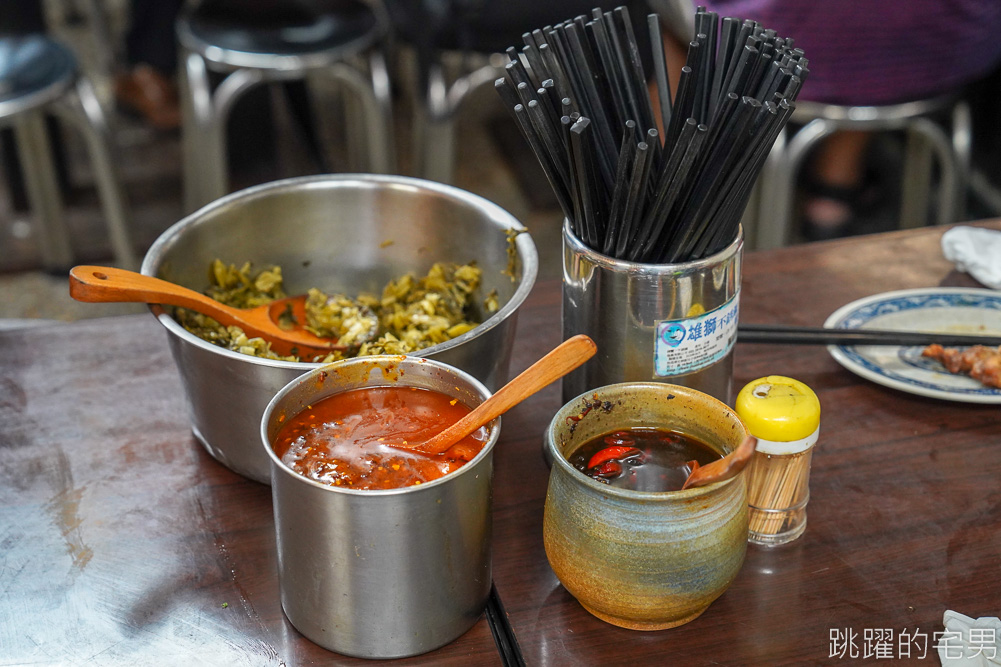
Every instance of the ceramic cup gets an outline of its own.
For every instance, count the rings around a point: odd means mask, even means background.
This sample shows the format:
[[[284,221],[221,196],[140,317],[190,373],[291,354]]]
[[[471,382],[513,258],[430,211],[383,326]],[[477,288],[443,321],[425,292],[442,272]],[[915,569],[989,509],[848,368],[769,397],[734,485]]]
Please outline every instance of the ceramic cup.
[[[614,625],[637,630],[656,630],[678,626],[696,618],[731,585],[741,567],[745,556],[748,531],[746,484],[743,473],[726,481],[684,491],[662,492],[638,492],[602,484],[573,468],[567,459],[577,448],[596,436],[631,427],[652,427],[681,431],[700,440],[724,456],[738,446],[749,433],[735,412],[723,403],[692,388],[659,383],[622,383],[601,387],[570,400],[555,416],[545,434],[545,447],[552,464],[544,517],[544,544],[550,565],[565,588],[593,615]]]

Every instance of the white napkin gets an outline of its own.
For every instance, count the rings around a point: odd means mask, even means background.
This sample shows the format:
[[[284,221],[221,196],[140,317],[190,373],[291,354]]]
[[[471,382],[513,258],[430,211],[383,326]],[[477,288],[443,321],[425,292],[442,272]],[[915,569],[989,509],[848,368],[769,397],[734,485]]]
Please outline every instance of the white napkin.
[[[1001,289],[1001,231],[965,226],[958,226],[946,231],[941,240],[941,245],[945,258],[955,263],[958,270],[966,272],[983,284],[994,289]]]
[[[1001,620],[997,617],[982,617],[975,620],[952,610],[946,610],[943,616],[944,631],[937,644],[937,650],[943,667],[1001,667]]]

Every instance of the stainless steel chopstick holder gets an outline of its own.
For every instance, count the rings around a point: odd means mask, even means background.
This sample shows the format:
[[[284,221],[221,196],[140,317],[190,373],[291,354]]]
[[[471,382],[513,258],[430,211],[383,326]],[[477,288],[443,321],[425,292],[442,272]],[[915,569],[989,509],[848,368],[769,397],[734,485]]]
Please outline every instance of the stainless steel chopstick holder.
[[[595,357],[563,379],[562,392],[564,403],[587,390],[609,384],[628,381],[664,381],[697,389],[729,404],[732,395],[733,349],[737,332],[743,242],[742,233],[721,252],[703,259],[677,264],[643,264],[614,259],[588,248],[573,233],[568,221],[563,228],[563,253],[564,275],[562,300],[563,338],[583,333],[594,339],[599,349]]]

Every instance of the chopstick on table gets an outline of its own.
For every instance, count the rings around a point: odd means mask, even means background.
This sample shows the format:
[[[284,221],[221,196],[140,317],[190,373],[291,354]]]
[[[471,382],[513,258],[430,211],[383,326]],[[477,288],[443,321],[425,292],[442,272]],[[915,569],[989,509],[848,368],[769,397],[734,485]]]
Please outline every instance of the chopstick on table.
[[[966,335],[947,333],[907,332],[903,331],[864,329],[846,329],[757,324],[739,324],[737,342],[751,343],[809,344],[850,346],[862,345],[924,346],[936,343],[945,346],[958,346],[981,345],[994,347],[1001,346],[1001,335]]]

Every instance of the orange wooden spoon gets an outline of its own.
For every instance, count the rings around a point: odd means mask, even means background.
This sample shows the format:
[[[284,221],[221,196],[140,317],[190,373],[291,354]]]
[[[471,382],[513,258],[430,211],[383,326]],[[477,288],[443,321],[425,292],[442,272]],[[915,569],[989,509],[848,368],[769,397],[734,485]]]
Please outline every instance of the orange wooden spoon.
[[[337,339],[316,336],[303,328],[305,321],[305,294],[275,301],[269,304],[248,309],[230,307],[198,292],[160,279],[130,271],[110,267],[92,266],[77,266],[70,270],[69,286],[71,298],[85,302],[119,302],[161,304],[184,307],[211,317],[223,325],[241,327],[249,337],[260,337],[271,343],[272,350],[280,355],[294,355],[306,360],[338,350],[346,350],[346,346],[339,345]],[[288,330],[280,325],[282,315],[290,312],[295,325]],[[358,337],[358,345],[373,336],[379,324],[373,313],[375,324],[366,336]]]
[[[682,490],[706,485],[731,478],[738,474],[748,463],[756,448],[757,440],[754,436],[748,436],[736,449],[724,457],[703,466],[696,467],[690,474],[683,486]]]
[[[578,367],[595,354],[596,346],[590,338],[582,334],[567,339],[512,380],[458,421],[425,442],[415,445],[390,445],[396,448],[419,452],[430,455],[443,453],[462,439],[550,384]]]

